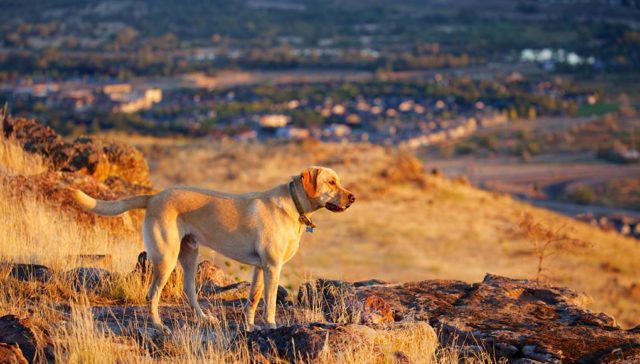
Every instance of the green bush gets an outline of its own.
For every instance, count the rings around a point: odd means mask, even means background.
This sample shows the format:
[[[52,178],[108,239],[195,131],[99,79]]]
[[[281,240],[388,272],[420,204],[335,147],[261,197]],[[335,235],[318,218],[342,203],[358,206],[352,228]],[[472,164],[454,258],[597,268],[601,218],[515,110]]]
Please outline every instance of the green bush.
[[[584,205],[588,205],[593,203],[596,199],[596,195],[593,189],[589,186],[581,185],[572,190],[569,195],[570,200],[576,203]]]

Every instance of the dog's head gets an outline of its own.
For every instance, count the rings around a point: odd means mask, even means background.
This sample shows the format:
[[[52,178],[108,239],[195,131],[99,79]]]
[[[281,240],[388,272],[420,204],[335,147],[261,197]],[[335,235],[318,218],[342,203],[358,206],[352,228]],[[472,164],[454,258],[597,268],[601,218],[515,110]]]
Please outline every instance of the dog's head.
[[[355,196],[341,185],[340,179],[336,172],[329,168],[321,167],[311,167],[304,170],[300,176],[306,194],[310,202],[315,206],[324,207],[333,212],[340,212],[346,210],[351,204],[355,202]]]

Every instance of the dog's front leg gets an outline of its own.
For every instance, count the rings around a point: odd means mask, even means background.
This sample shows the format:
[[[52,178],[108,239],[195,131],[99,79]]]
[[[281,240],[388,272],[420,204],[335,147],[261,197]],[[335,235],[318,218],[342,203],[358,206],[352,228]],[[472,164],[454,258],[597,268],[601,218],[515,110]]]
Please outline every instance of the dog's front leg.
[[[254,320],[255,314],[259,301],[261,297],[264,284],[263,279],[263,269],[256,266],[253,272],[253,277],[249,294],[245,309],[245,311],[247,322],[247,330],[252,331],[255,327]]]
[[[277,328],[275,317],[276,309],[276,301],[278,284],[281,270],[281,265],[277,265],[275,266],[268,266],[264,268],[264,281],[265,285],[264,290],[264,298],[266,306],[265,309],[265,320],[269,328]]]

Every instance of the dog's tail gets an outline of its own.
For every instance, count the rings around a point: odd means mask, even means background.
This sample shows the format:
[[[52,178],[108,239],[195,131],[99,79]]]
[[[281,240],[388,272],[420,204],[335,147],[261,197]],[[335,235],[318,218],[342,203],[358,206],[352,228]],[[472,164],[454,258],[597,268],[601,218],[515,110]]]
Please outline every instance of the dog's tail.
[[[139,195],[119,200],[111,201],[98,200],[93,198],[81,191],[76,189],[70,189],[71,195],[76,202],[85,210],[104,216],[114,216],[119,215],[131,209],[146,209],[148,201],[154,195]]]

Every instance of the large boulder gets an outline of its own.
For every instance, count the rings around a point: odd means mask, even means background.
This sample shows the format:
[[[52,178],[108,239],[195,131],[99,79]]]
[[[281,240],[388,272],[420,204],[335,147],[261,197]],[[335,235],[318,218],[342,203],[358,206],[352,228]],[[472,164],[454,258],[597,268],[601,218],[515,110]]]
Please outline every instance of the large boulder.
[[[640,360],[640,335],[630,330],[624,330],[617,326],[614,319],[604,314],[591,312],[580,306],[582,297],[570,289],[540,285],[532,281],[511,279],[488,274],[482,282],[473,284],[456,281],[433,280],[400,284],[385,284],[356,287],[346,282],[333,283],[359,302],[361,307],[367,298],[374,294],[377,300],[384,300],[396,321],[408,322],[423,321],[428,322],[440,332],[443,345],[453,344],[461,346],[480,346],[489,349],[492,355],[509,360],[523,359],[544,362],[607,362]],[[344,310],[344,305],[324,304],[324,310]],[[336,298],[325,294],[324,302],[335,302]]]
[[[0,342],[11,345],[17,345],[25,359],[30,363],[39,362],[53,362],[55,358],[52,342],[50,338],[46,332],[38,329],[27,319],[22,319],[14,315],[5,315],[0,318]]]

